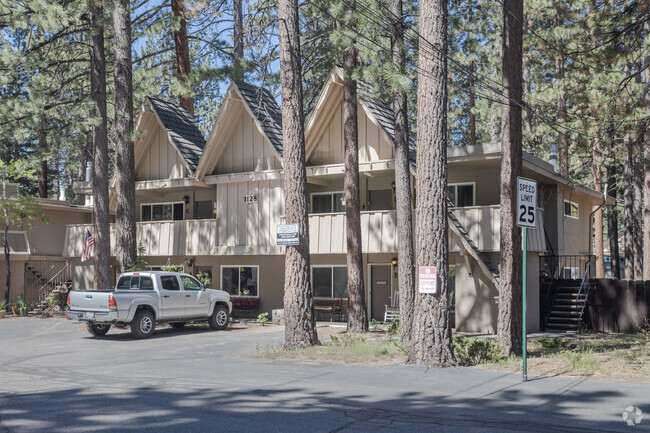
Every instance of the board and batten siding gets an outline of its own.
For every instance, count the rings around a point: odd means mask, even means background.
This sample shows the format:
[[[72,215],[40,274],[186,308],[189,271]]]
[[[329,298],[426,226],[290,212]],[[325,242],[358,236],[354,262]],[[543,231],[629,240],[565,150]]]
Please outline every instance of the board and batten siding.
[[[208,220],[194,220],[151,222],[138,222],[136,225],[138,245],[142,244],[145,249],[145,256],[188,256],[213,254],[216,246],[217,232],[217,220],[210,219]],[[81,257],[86,230],[93,231],[92,224],[66,225],[66,235],[63,256],[68,257]],[[115,255],[116,240],[115,225],[113,224],[110,231],[111,255]]]
[[[139,181],[149,180],[178,179],[188,176],[188,170],[181,156],[177,150],[169,141],[169,137],[166,131],[161,126],[157,125],[147,132],[152,136],[141,139],[149,143],[149,148],[136,168],[136,179]]]
[[[256,124],[246,110],[241,110],[237,123],[234,127],[230,138],[226,141],[224,150],[212,174],[225,174],[282,169],[281,164],[276,155],[267,138],[261,134]]]
[[[330,122],[323,130],[321,137],[315,137],[318,142],[307,162],[307,166],[314,166],[330,164],[339,164],[344,162],[343,121],[342,99],[337,105],[329,119],[324,121]],[[358,116],[359,162],[367,162],[394,159],[393,146],[386,139],[379,126],[368,117],[362,105],[358,103]]]
[[[284,212],[284,195],[282,185],[282,179],[217,184],[216,193],[216,206],[219,236],[217,246],[222,247],[231,247],[242,246],[255,247],[259,246],[276,247],[275,235],[277,224],[281,223],[282,216]],[[256,196],[256,202],[245,202],[245,196]]]

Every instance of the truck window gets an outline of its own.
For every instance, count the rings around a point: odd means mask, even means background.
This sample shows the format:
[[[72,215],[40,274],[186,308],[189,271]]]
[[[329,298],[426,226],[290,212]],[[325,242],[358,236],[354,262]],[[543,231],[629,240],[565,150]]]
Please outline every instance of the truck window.
[[[153,283],[151,278],[149,277],[134,275],[124,276],[119,279],[117,288],[120,290],[153,290]]]
[[[164,290],[175,291],[179,291],[180,287],[176,276],[171,275],[169,276],[161,276],[160,278],[161,282],[161,286]]]
[[[201,286],[199,282],[195,279],[187,276],[183,276],[182,279],[183,286],[185,290],[192,290],[196,291],[201,289]]]

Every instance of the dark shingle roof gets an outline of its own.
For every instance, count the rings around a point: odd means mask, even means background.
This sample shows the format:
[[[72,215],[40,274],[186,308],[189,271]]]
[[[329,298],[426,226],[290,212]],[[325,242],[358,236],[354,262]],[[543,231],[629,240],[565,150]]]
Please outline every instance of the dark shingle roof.
[[[238,81],[236,84],[245,102],[249,107],[255,117],[262,127],[271,144],[275,149],[281,158],[283,154],[282,123],[282,114],[281,109],[270,92],[266,89],[254,86]]]
[[[377,120],[379,122],[380,126],[387,134],[394,145],[395,139],[394,132],[394,112],[391,106],[384,101],[380,100],[373,96],[371,87],[367,84],[362,82],[358,82],[359,91],[359,95],[363,103]],[[411,137],[409,137],[409,157],[412,167],[415,168],[416,144],[415,140]]]
[[[181,155],[187,163],[192,173],[194,173],[206,143],[205,139],[198,127],[194,119],[190,114],[185,107],[179,106],[169,102],[150,97],[151,106],[174,141]]]

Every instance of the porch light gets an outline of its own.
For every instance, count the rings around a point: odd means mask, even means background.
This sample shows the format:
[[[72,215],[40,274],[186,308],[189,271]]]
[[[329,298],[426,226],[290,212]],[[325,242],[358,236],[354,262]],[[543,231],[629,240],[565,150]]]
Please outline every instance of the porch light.
[[[393,191],[394,193],[396,189],[396,185],[395,181],[392,181],[391,183],[391,187]]]
[[[398,259],[395,257],[394,257],[391,259],[391,263],[393,266],[397,266],[398,263]]]
[[[192,260],[190,258],[186,258],[185,257],[184,262],[188,267],[191,267],[192,265]]]
[[[183,201],[186,205],[190,203],[189,202],[190,199],[188,195],[186,195],[183,197]]]

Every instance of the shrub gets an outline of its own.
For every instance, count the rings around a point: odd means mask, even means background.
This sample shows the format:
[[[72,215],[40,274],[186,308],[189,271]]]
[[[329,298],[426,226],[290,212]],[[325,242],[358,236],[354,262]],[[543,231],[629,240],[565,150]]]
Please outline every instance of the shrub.
[[[346,347],[356,345],[365,342],[366,338],[360,335],[354,334],[343,334],[339,336],[333,335],[332,334],[331,339],[332,345],[338,347]]]
[[[550,337],[546,336],[542,336],[538,341],[541,345],[543,350],[550,351],[560,351],[565,350],[569,348],[569,344],[567,341],[557,338]]]
[[[455,356],[457,360],[461,365],[470,366],[485,363],[495,363],[505,359],[501,353],[502,349],[494,340],[476,338],[460,337],[454,337],[453,342]]]
[[[268,322],[268,312],[266,312],[259,314],[257,317],[256,323],[260,324],[261,326],[265,326]]]

